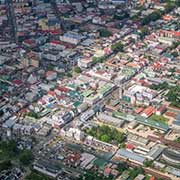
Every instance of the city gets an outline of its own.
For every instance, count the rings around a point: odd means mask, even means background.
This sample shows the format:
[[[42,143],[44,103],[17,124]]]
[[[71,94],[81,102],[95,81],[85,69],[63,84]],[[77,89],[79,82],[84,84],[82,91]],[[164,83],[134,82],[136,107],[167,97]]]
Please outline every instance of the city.
[[[0,180],[131,180],[180,180],[180,23],[180,0],[175,0],[0,0]]]

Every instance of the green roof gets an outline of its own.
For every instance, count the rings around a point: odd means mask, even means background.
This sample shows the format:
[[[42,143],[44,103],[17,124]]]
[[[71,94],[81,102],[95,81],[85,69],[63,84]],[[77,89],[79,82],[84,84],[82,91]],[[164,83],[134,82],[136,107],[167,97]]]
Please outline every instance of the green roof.
[[[112,87],[112,84],[107,84],[105,85],[98,90],[98,91],[100,94],[104,94],[109,91]]]
[[[170,128],[169,127],[167,124],[160,122],[158,122],[154,120],[147,118],[141,117],[143,116],[137,116],[136,119],[137,122],[145,125],[151,126],[151,127],[165,131],[166,131]]]
[[[145,118],[141,116],[134,116],[134,120],[141,124],[142,124],[155,128],[160,130],[167,131],[169,128],[170,127],[166,124],[162,122],[158,122],[154,120],[147,118]],[[113,111],[113,116],[124,120],[131,121],[133,120],[133,116],[132,114],[132,118],[124,113],[123,113],[116,111],[114,113]]]
[[[107,163],[105,160],[101,159],[97,159],[94,161],[94,165],[100,168],[104,168],[104,167]]]
[[[75,84],[67,84],[66,87],[72,89],[73,90],[77,90],[77,87],[79,87]]]
[[[91,90],[87,90],[83,92],[82,95],[82,96],[87,97],[93,93],[93,91]]]
[[[73,105],[75,106],[76,109],[81,103],[82,102],[77,101],[76,101],[76,103],[75,101]]]

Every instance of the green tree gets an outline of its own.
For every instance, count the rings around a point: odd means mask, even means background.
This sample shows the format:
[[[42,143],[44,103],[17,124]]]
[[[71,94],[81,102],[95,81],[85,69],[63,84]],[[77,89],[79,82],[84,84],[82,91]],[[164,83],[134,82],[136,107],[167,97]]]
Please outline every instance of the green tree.
[[[52,64],[48,64],[48,68],[47,66],[48,71],[50,71],[54,70],[54,66]]]
[[[118,163],[118,171],[121,175],[125,169],[126,170],[128,168],[126,164],[122,162],[123,163],[119,162],[121,163]]]
[[[124,47],[122,43],[120,42],[118,42],[116,43],[111,46],[111,50],[115,52],[122,52]]]
[[[107,37],[112,36],[112,33],[106,29],[99,29],[99,33],[100,37]]]
[[[0,172],[4,170],[6,170],[10,168],[11,168],[12,165],[10,160],[6,160],[0,163]]]
[[[81,73],[82,72],[81,68],[77,66],[77,67],[74,68],[74,71],[77,73]]]
[[[53,180],[51,178],[39,173],[37,173],[34,171],[32,172],[24,178],[26,179],[24,180]]]
[[[32,117],[36,119],[40,118],[39,117],[37,113],[33,111],[31,111],[27,113],[27,116]]]
[[[130,170],[129,174],[131,179],[134,179],[138,174],[142,174],[143,173],[143,169],[141,168],[133,168],[135,169],[130,169]]]
[[[25,150],[21,152],[19,158],[19,159],[22,164],[27,166],[28,165],[32,162],[34,158],[33,153],[29,150]]]
[[[66,75],[68,76],[66,77],[72,77],[72,73],[68,72]]]
[[[105,134],[100,137],[101,141],[108,142],[110,141],[110,139],[108,135]]]
[[[0,110],[0,117],[4,114],[3,110]]]
[[[144,36],[148,35],[148,28],[144,26],[140,28],[141,34],[142,39]]]
[[[154,161],[145,160],[143,164],[144,164],[145,167],[151,167],[153,162]]]

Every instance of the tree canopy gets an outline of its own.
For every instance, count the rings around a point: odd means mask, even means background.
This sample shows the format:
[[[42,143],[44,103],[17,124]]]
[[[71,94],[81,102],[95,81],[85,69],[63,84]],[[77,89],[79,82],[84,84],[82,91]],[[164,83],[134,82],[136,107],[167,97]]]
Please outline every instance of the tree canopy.
[[[120,42],[118,42],[116,43],[111,46],[111,50],[115,52],[122,52],[124,48],[123,44]]]
[[[82,72],[81,68],[77,66],[77,67],[74,68],[74,71],[77,73],[81,73]]]
[[[112,34],[109,30],[102,28],[104,29],[99,29],[99,33],[100,37],[108,37],[112,35]]]
[[[124,142],[125,136],[125,134],[120,132],[115,128],[110,128],[109,126],[103,125],[101,126],[93,127],[89,130],[86,130],[86,133],[104,142],[110,143],[114,143],[119,144],[123,142]]]
[[[24,165],[28,165],[33,161],[34,157],[31,151],[29,150],[25,150],[21,152],[19,158],[20,162]]]

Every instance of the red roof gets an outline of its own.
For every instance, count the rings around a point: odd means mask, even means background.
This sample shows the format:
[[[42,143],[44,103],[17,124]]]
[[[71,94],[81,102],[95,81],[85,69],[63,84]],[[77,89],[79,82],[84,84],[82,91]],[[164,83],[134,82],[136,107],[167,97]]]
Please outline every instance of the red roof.
[[[160,106],[157,110],[157,111],[162,112],[167,108],[165,107],[167,106],[164,105]]]
[[[134,145],[132,144],[127,143],[126,145],[126,149],[134,149]]]
[[[69,89],[63,86],[61,86],[57,88],[58,90],[64,92],[68,92],[69,90]]]
[[[16,79],[11,82],[15,85],[21,85],[22,83],[22,81],[17,79]]]
[[[149,180],[155,180],[155,178],[154,177],[150,177]]]
[[[143,112],[143,114],[145,114],[148,118],[151,114],[152,116],[153,111],[154,113],[154,108],[151,106],[147,107]]]
[[[55,96],[55,92],[50,90],[49,92],[48,90],[48,95],[50,95]]]
[[[143,109],[143,108],[140,107],[136,109],[135,112],[137,114],[141,113]]]
[[[28,40],[24,40],[24,43],[31,45],[34,43],[33,40],[27,39]]]
[[[61,44],[61,42],[56,40],[53,40],[49,43],[56,44]]]

